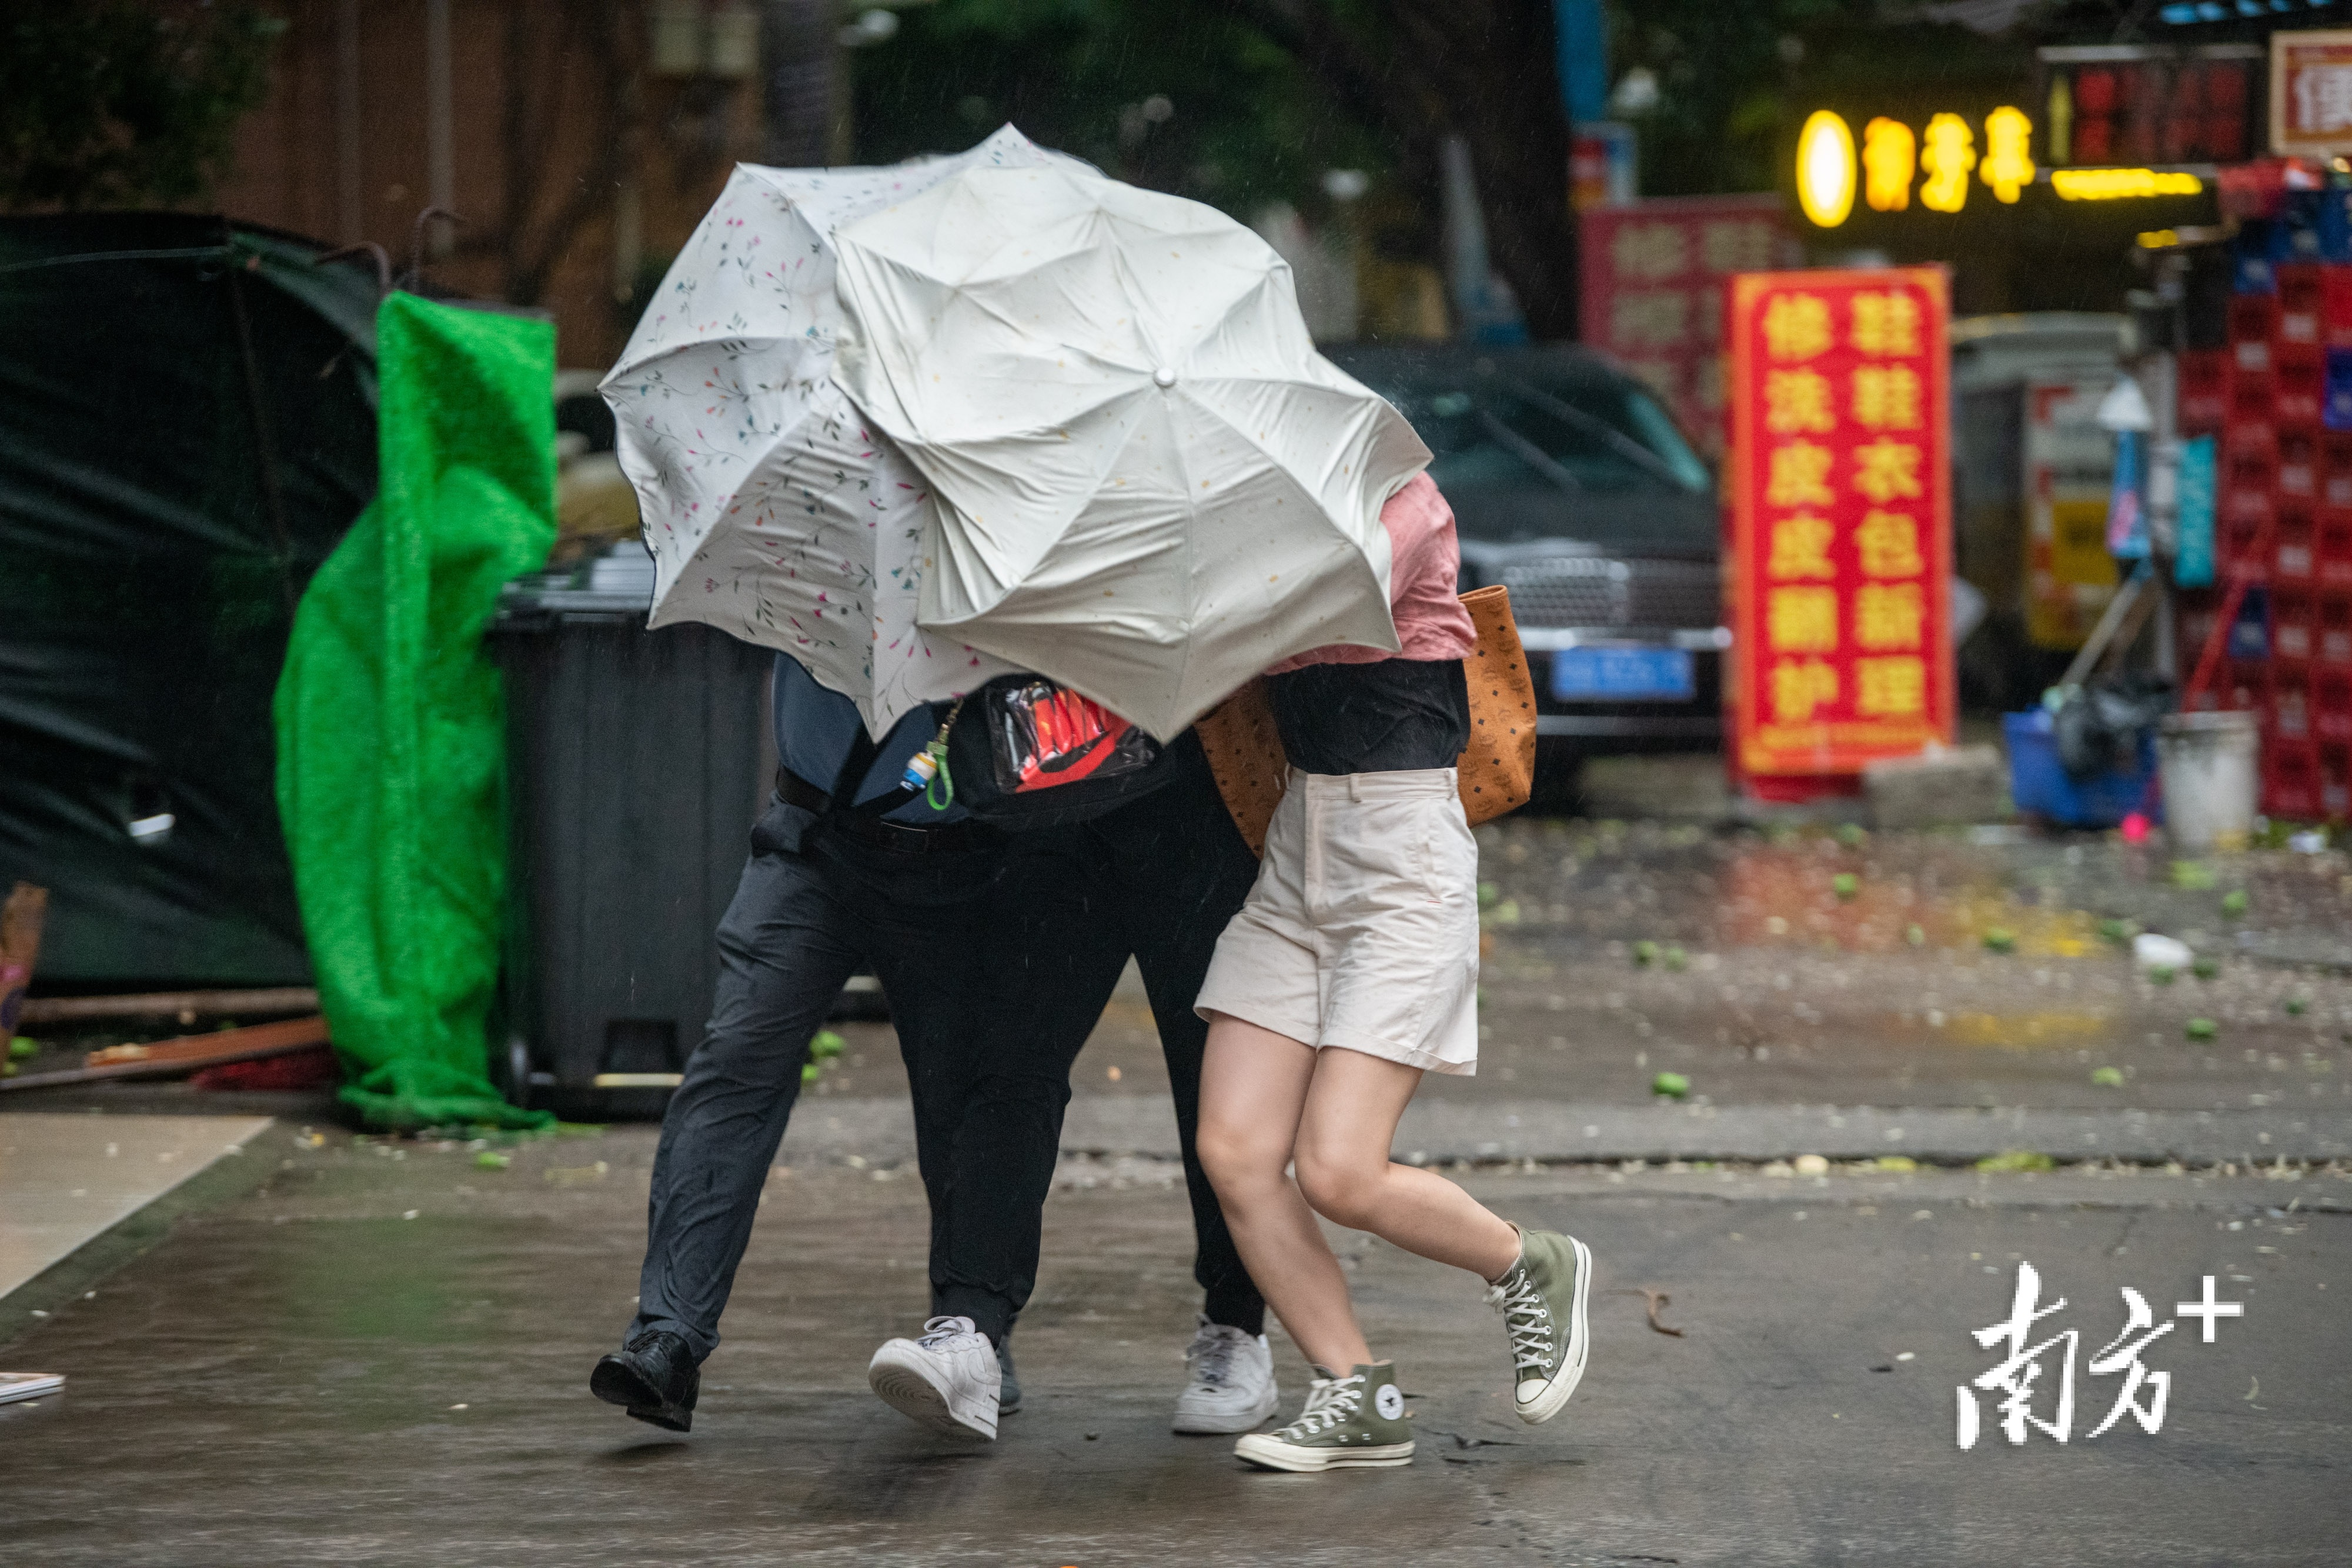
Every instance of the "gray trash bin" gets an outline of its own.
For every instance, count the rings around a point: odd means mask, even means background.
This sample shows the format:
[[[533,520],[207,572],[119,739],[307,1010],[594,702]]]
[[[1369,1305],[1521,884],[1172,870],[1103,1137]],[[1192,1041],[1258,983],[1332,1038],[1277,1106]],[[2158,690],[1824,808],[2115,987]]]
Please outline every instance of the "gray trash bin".
[[[501,994],[509,1046],[503,1070],[517,1098],[576,1120],[657,1115],[709,1015],[718,966],[713,934],[740,876],[751,825],[766,801],[774,768],[767,693],[773,654],[700,624],[646,629],[653,563],[633,541],[572,576],[530,579],[509,587],[489,639],[506,679],[509,736],[509,918]]]

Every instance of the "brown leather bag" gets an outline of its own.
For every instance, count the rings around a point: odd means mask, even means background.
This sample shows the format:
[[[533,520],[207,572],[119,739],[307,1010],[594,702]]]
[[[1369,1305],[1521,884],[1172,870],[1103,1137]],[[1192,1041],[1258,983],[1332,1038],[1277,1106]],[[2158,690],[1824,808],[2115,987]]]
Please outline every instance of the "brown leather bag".
[[[1461,596],[1477,632],[1477,647],[1464,661],[1471,710],[1471,738],[1457,762],[1461,797],[1467,820],[1474,826],[1523,806],[1532,794],[1537,731],[1535,689],[1508,603],[1507,589],[1496,584]],[[1252,852],[1262,854],[1265,836],[1286,788],[1288,767],[1261,676],[1245,685],[1195,724],[1220,793]]]

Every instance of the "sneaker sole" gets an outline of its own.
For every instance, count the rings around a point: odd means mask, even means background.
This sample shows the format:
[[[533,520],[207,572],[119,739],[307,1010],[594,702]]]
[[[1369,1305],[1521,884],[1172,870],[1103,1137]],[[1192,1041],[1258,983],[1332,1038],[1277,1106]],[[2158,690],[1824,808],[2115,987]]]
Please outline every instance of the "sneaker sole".
[[[1181,1405],[1172,1422],[1172,1432],[1181,1435],[1232,1435],[1250,1432],[1275,1414],[1279,1405],[1279,1388],[1270,1387],[1265,1398],[1253,1412],[1243,1415],[1223,1415],[1212,1412],[1187,1412]]]
[[[878,1358],[869,1366],[869,1386],[887,1405],[920,1425],[940,1432],[961,1437],[976,1436],[993,1440],[996,1436],[995,1426],[970,1423],[954,1414],[944,1393],[917,1368]]]
[[[1244,1437],[1234,1449],[1237,1458],[1260,1469],[1292,1473],[1316,1473],[1343,1468],[1391,1468],[1409,1465],[1414,1454],[1414,1442],[1346,1449],[1311,1448],[1283,1443],[1271,1437],[1255,1435]]]
[[[1535,1401],[1515,1406],[1521,1419],[1530,1425],[1542,1424],[1554,1416],[1563,1408],[1580,1383],[1585,1368],[1589,1345],[1587,1304],[1591,1276],[1591,1257],[1588,1246],[1570,1237],[1576,1260],[1577,1281],[1570,1317],[1568,1351],[1560,1373],[1551,1379]]]

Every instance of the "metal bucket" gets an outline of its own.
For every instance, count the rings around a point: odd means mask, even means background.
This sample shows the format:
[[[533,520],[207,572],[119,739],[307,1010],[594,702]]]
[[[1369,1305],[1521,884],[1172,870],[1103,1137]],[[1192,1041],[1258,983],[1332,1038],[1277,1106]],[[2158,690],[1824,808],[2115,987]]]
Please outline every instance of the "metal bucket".
[[[2168,831],[2176,848],[2189,852],[2242,848],[2252,833],[2258,798],[2258,735],[2254,715],[2242,712],[2192,712],[2168,716],[2159,722],[2158,756]]]

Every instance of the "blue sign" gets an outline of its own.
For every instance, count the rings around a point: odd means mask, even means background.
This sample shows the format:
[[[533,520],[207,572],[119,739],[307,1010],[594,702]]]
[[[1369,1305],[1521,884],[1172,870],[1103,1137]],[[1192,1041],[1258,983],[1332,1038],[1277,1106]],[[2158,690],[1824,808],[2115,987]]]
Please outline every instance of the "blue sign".
[[[2178,588],[2206,588],[2215,582],[2216,438],[2209,434],[2187,439],[2180,444],[2177,486],[2178,524],[2173,580]]]

